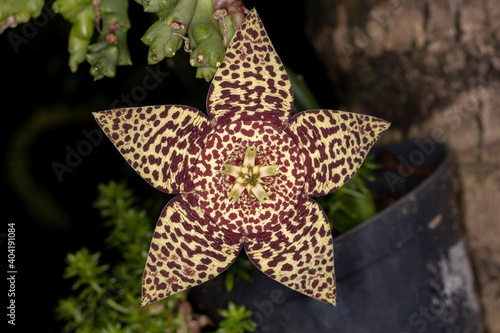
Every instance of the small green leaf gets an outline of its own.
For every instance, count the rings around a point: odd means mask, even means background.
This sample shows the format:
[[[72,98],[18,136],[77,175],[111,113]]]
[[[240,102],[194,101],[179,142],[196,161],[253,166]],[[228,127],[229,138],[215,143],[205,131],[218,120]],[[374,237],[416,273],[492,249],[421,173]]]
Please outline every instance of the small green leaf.
[[[238,333],[251,332],[256,331],[257,325],[254,321],[249,318],[251,316],[252,312],[248,310],[242,305],[237,305],[233,302],[229,302],[226,309],[218,309],[218,312],[224,319],[220,322],[218,330],[214,333]]]

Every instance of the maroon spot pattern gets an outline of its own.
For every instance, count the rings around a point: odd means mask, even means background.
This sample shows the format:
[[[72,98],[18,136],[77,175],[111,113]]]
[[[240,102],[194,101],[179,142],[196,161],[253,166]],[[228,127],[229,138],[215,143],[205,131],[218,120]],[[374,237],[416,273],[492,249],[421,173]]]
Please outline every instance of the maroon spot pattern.
[[[284,223],[275,224],[260,235],[249,235],[245,242],[245,249],[251,261],[260,269],[272,278],[295,290],[299,291],[309,296],[329,303],[335,299],[336,292],[333,257],[333,241],[328,223],[324,223],[326,218],[325,214],[319,204],[313,200],[305,198],[299,202],[296,208]],[[262,239],[267,239],[263,243]]]
[[[212,129],[208,118],[197,109],[185,106],[168,105],[166,106],[154,106],[111,110],[94,113],[97,122],[116,147],[136,172],[150,184],[160,190],[169,193],[180,193],[190,190],[189,174],[193,172],[194,166],[197,160],[206,137]]]
[[[315,110],[303,112],[289,119],[293,98],[290,81],[257,13],[252,10],[231,41],[224,60],[214,78],[208,94],[207,107],[211,120],[194,108],[174,105],[118,109],[94,113],[95,118],[106,134],[131,166],[151,185],[164,192],[180,194],[166,205],[156,225],[143,276],[142,306],[201,283],[221,273],[232,263],[243,246],[256,266],[271,277],[293,289],[330,304],[335,304],[335,283],[332,239],[327,218],[318,204],[308,197],[325,194],[343,185],[356,171],[374,142],[389,126],[387,122],[373,117],[328,110]],[[278,165],[280,174],[264,179],[269,199],[262,203],[243,192],[236,204],[229,199],[232,177],[221,173],[224,164],[237,165],[242,162],[246,149],[251,146],[257,147],[256,164]]]
[[[209,137],[195,169],[193,182],[199,205],[221,228],[245,234],[260,233],[273,224],[282,223],[295,207],[299,198],[303,195],[304,175],[303,163],[296,145],[290,136],[278,127],[272,124],[260,122],[238,121],[223,126]],[[243,162],[245,152],[248,147],[257,147],[256,165],[277,165],[280,174],[262,179],[267,183],[262,185],[270,199],[261,204],[255,196],[243,192],[235,204],[228,194],[233,185],[234,178],[221,173],[224,164],[239,165]]]
[[[256,13],[251,13],[247,17],[243,25],[232,38],[230,47],[227,49],[225,58],[214,78],[208,94],[207,107],[210,116],[220,124],[224,124],[240,120],[266,121],[273,122],[279,125],[285,124],[288,120],[289,114],[293,107],[293,91],[284,67],[273,46],[265,30],[262,22]]]
[[[346,183],[359,168],[373,144],[389,126],[388,122],[374,117],[346,112],[329,110],[309,110],[298,114],[291,118],[289,126],[286,130],[298,145],[306,168],[306,180],[308,184],[308,195],[313,196],[319,196],[328,194]]]
[[[230,266],[236,258],[242,247],[243,241],[242,235],[225,231],[218,230],[200,209],[194,207],[186,200],[185,196],[177,196],[166,205],[158,221],[143,276],[142,295],[142,304],[145,305],[156,301],[182,290],[186,289],[185,285],[198,285],[214,277]]]

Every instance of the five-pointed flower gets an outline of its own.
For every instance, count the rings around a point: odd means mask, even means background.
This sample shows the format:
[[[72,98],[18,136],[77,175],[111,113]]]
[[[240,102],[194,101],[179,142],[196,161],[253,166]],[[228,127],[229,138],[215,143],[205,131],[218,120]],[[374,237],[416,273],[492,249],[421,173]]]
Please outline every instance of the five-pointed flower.
[[[164,192],[179,194],[165,206],[157,223],[144,271],[142,291],[142,306],[213,278],[229,267],[243,247],[251,261],[263,272],[280,283],[316,299],[332,304],[336,302],[332,236],[327,218],[318,203],[309,197],[324,195],[345,184],[357,170],[374,142],[390,126],[386,121],[369,116],[329,110],[308,110],[289,118],[293,105],[291,84],[257,13],[254,9],[248,15],[228,46],[225,58],[214,78],[208,92],[207,109],[210,119],[198,110],[188,106],[172,105],[118,109],[93,113],[100,126],[132,167],[151,185]]]

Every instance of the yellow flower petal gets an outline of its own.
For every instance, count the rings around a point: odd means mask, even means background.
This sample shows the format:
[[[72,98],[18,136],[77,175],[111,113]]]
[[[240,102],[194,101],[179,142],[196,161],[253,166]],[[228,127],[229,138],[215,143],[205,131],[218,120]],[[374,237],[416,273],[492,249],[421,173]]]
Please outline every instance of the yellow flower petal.
[[[241,168],[238,166],[236,166],[228,164],[223,164],[224,169],[220,172],[223,174],[231,176],[235,178],[241,177],[240,176]]]
[[[248,147],[245,153],[244,159],[243,166],[248,167],[253,167],[255,164],[256,153],[257,151],[256,147]]]
[[[252,174],[255,175],[259,175],[259,171],[260,165],[257,165],[253,167],[252,170]]]
[[[300,203],[291,213],[288,219],[277,225],[277,229],[263,234],[249,235],[245,240],[246,252],[250,260],[263,272],[275,280],[299,292],[332,305],[336,305],[336,289],[334,269],[333,242],[327,218],[321,207],[312,198]],[[269,257],[268,253],[274,254]]]
[[[239,176],[241,177],[239,177],[232,183],[235,183],[244,184],[246,180],[244,179],[246,178]]]
[[[163,192],[172,193],[181,193],[185,191],[187,173],[193,165],[193,161],[197,160],[207,135],[210,131],[210,122],[206,116],[198,110],[187,106],[167,105],[108,110],[92,113],[100,126],[122,155],[137,173],[151,185]],[[176,163],[165,163],[175,158]]]
[[[380,136],[391,125],[387,121],[371,116],[332,110],[310,110],[299,113],[291,119],[288,129],[290,134],[295,137],[302,153],[309,185],[309,196],[315,196],[325,195],[345,184],[359,168],[371,147]]]
[[[270,165],[268,166],[263,166],[259,168],[259,176],[262,178],[272,176],[279,174],[279,172],[278,170],[279,166],[277,165]]]
[[[239,197],[244,190],[246,186],[240,183],[235,183],[231,190],[229,194],[229,198],[231,198],[236,202],[238,201]]]
[[[264,189],[260,183],[256,183],[252,188],[251,191],[255,196],[261,203],[265,201],[263,200],[269,199],[269,197]]]

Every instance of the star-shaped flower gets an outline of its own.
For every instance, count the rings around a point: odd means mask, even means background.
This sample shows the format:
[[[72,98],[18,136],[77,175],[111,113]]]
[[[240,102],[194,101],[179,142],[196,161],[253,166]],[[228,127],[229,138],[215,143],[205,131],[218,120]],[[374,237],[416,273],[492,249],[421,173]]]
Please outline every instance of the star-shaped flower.
[[[142,306],[210,280],[229,267],[244,246],[249,259],[263,272],[280,283],[309,296],[334,305],[336,300],[332,238],[326,216],[319,204],[309,197],[324,195],[345,184],[358,169],[372,145],[389,126],[388,122],[374,117],[330,110],[308,110],[289,118],[293,105],[293,96],[290,81],[257,13],[254,9],[249,13],[228,47],[224,61],[218,70],[209,89],[207,102],[208,118],[198,110],[188,106],[172,105],[118,109],[94,113],[100,126],[132,167],[151,185],[164,192],[179,194],[166,205],[157,223],[144,271],[142,293]]]

